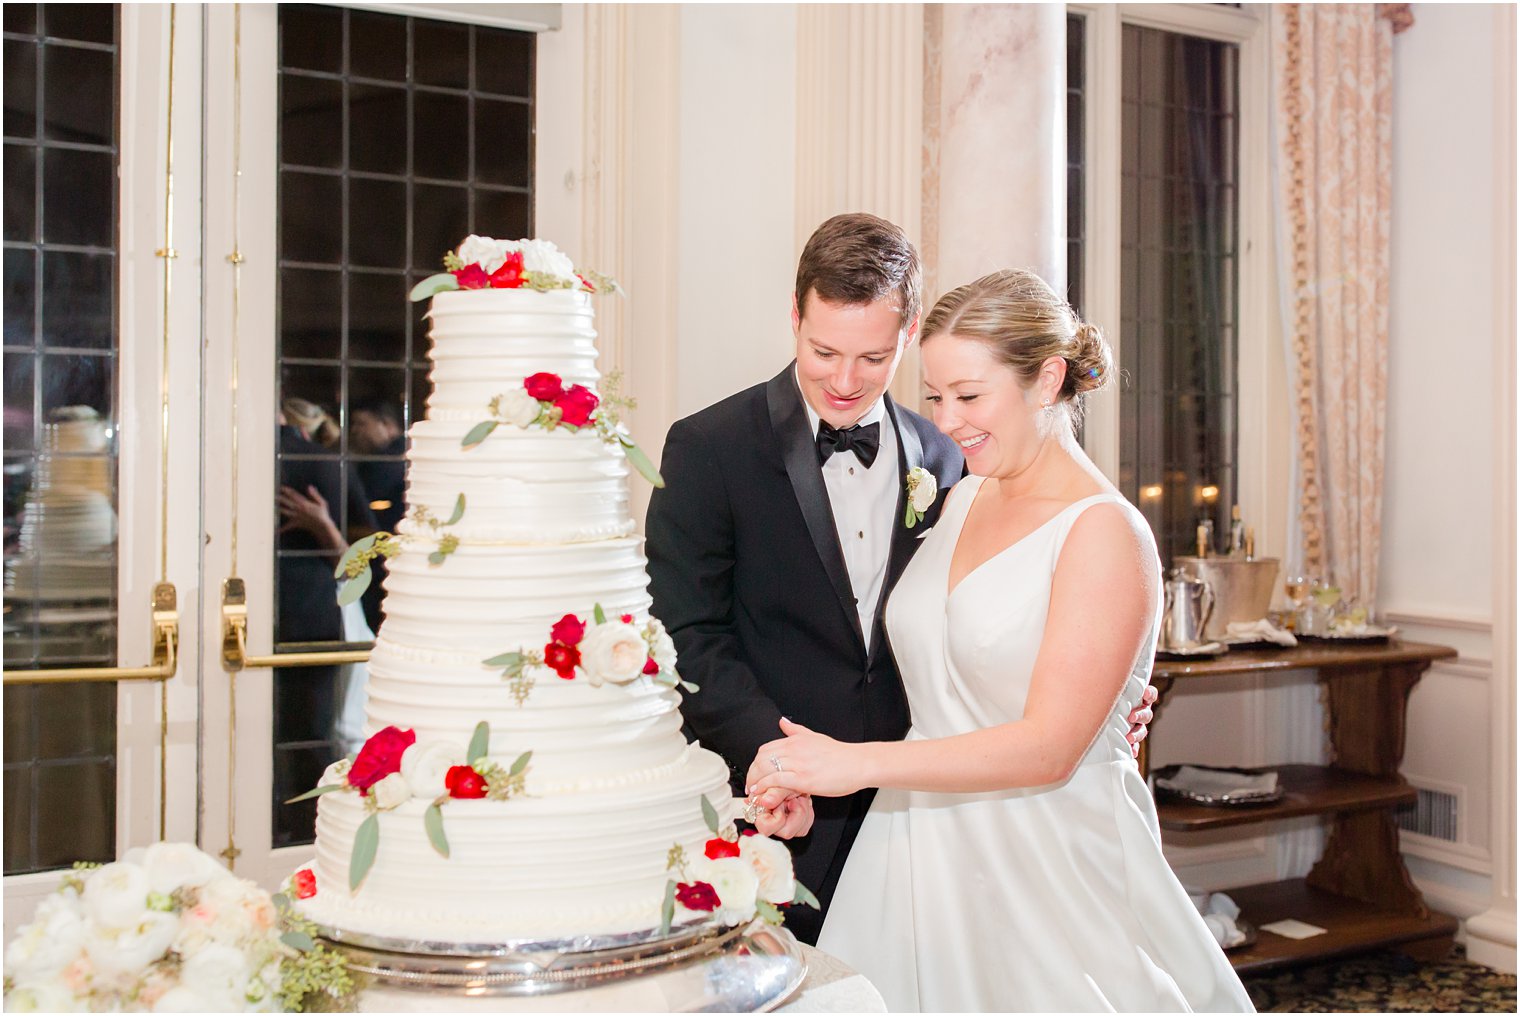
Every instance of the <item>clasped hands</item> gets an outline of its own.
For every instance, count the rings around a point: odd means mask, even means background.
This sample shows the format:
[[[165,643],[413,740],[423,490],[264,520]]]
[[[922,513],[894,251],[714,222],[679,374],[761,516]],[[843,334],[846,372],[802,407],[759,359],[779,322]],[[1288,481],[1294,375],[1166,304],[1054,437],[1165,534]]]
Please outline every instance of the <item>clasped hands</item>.
[[[746,798],[756,811],[755,826],[762,835],[789,838],[806,834],[813,823],[812,793],[841,797],[862,788],[852,784],[847,774],[851,768],[846,757],[851,749],[860,747],[835,740],[784,718],[779,724],[785,736],[761,746],[746,775]]]

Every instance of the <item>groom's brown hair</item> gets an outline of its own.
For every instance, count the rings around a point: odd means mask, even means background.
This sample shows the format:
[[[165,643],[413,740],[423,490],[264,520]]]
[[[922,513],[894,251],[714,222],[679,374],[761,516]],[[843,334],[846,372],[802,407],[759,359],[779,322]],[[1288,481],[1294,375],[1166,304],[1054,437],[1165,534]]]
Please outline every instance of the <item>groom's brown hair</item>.
[[[921,269],[917,252],[901,228],[884,219],[863,212],[836,215],[821,225],[808,240],[798,262],[795,295],[799,316],[805,315],[807,295],[811,292],[832,303],[867,304],[884,297],[896,295],[904,329],[917,318],[920,308]]]

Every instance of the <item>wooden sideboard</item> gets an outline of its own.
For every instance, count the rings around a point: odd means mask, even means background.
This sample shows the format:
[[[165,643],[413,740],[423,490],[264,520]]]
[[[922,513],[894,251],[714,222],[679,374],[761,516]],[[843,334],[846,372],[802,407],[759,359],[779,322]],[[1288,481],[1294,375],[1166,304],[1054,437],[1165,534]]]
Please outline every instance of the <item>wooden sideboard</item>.
[[[1157,659],[1151,680],[1160,694],[1156,707],[1158,721],[1168,693],[1178,681],[1300,670],[1314,671],[1325,687],[1332,758],[1328,766],[1296,764],[1272,765],[1285,792],[1277,802],[1252,807],[1211,807],[1159,798],[1159,819],[1163,830],[1189,832],[1311,815],[1328,815],[1331,827],[1324,854],[1305,878],[1225,889],[1240,905],[1243,918],[1256,926],[1292,917],[1327,929],[1327,933],[1298,941],[1262,931],[1254,945],[1230,952],[1236,970],[1255,973],[1382,947],[1433,955],[1448,951],[1458,923],[1451,917],[1429,911],[1401,859],[1393,809],[1415,801],[1416,792],[1399,773],[1405,742],[1408,694],[1434,660],[1456,657],[1456,651],[1444,646],[1394,641],[1386,644],[1352,645],[1318,642],[1295,647],[1232,652],[1207,660]]]

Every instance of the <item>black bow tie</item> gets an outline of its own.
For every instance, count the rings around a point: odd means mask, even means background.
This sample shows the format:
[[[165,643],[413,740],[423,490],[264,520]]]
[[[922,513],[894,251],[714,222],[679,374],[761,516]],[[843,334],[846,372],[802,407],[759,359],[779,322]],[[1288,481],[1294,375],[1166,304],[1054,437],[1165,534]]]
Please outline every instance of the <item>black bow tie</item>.
[[[837,429],[821,420],[816,442],[821,465],[826,462],[835,452],[853,451],[863,465],[869,469],[879,452],[879,440],[880,424],[856,425],[842,429]]]

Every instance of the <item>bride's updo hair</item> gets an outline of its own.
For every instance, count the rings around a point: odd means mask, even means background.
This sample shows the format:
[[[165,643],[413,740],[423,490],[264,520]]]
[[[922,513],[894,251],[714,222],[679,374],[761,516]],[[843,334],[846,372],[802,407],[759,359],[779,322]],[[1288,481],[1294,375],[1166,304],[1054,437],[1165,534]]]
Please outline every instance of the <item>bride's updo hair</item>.
[[[939,335],[952,334],[985,342],[1001,362],[1014,369],[1026,385],[1033,384],[1043,363],[1052,355],[1065,358],[1067,370],[1057,401],[1071,403],[1074,412],[1081,412],[1081,396],[1106,384],[1113,369],[1111,349],[1096,326],[1081,321],[1067,302],[1058,297],[1042,278],[1026,270],[1006,269],[987,275],[938,299],[923,325],[921,342],[927,343]]]

